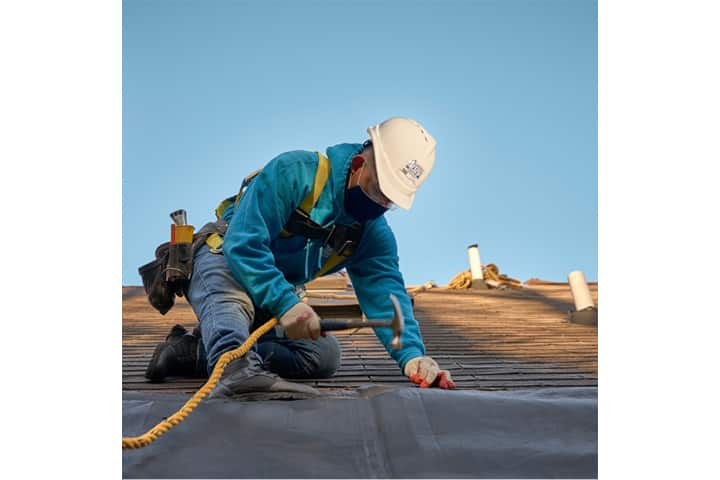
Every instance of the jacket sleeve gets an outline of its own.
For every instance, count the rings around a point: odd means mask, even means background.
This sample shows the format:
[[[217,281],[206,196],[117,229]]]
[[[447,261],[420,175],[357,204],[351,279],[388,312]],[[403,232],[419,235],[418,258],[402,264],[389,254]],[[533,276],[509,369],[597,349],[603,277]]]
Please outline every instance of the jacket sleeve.
[[[292,285],[285,279],[283,274],[276,266],[270,243],[279,235],[291,213],[305,195],[308,188],[305,184],[305,172],[308,162],[296,161],[292,154],[284,154],[277,157],[267,164],[246,190],[237,209],[233,214],[223,242],[223,251],[230,269],[237,281],[245,288],[255,305],[270,312],[274,316],[282,315],[299,301]]]
[[[388,294],[393,293],[399,301],[404,316],[405,326],[401,339],[403,345],[400,350],[391,349],[392,331],[384,327],[374,329],[376,335],[392,358],[396,360],[401,370],[410,359],[425,355],[425,349],[418,323],[414,317],[412,305],[400,271],[395,237],[385,219],[381,218],[367,224],[359,248],[347,270],[354,287],[361,309],[368,319],[391,319],[393,315],[393,308]]]

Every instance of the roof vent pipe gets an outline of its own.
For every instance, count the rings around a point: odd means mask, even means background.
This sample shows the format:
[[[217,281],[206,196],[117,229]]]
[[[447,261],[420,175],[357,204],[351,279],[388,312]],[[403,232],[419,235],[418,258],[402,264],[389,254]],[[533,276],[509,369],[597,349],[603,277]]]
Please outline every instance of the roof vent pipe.
[[[582,271],[573,271],[568,275],[568,279],[572,295],[574,300],[576,311],[569,314],[569,319],[571,322],[589,325],[597,325],[598,311],[592,299],[591,293]]]
[[[568,275],[568,279],[575,304],[576,310],[580,311],[589,307],[593,307],[594,303],[592,299],[591,293],[585,279],[584,273],[581,271],[573,271]]]
[[[471,288],[488,289],[487,285],[484,280],[479,252],[477,244],[473,244],[468,247],[468,256],[470,264],[470,268],[472,281]]]

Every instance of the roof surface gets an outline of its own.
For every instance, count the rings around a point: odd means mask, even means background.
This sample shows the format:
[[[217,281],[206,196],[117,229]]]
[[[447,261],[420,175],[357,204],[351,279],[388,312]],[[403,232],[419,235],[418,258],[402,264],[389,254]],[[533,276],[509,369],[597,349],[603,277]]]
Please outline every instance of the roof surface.
[[[573,308],[567,284],[535,284],[498,290],[452,290],[436,288],[415,295],[415,311],[428,351],[442,367],[450,370],[459,388],[455,391],[418,388],[402,376],[371,330],[336,333],[343,349],[341,369],[330,379],[304,381],[321,389],[321,397],[303,400],[250,401],[213,399],[205,401],[175,428],[144,448],[123,450],[123,478],[597,478],[597,328],[567,322],[567,312]],[[162,383],[148,383],[142,375],[153,350],[176,322],[192,329],[196,322],[192,309],[183,299],[164,317],[150,307],[141,287],[124,287],[123,300],[123,436],[139,436],[177,410],[204,381],[178,378]],[[360,317],[355,299],[337,299],[349,296],[342,283],[308,285],[326,290],[310,290],[310,301],[322,317]],[[590,287],[597,299],[597,286]]]
[[[488,390],[553,387],[597,387],[597,327],[573,324],[567,321],[567,312],[574,309],[568,284],[538,284],[534,282],[521,288],[481,290],[451,290],[439,287],[415,295],[415,315],[419,322],[429,355],[436,359],[442,368],[450,370],[459,389]],[[148,304],[142,287],[123,287],[123,390],[174,393],[192,393],[200,387],[204,381],[193,379],[171,379],[164,383],[150,383],[142,376],[156,344],[162,341],[174,324],[179,323],[191,330],[197,322],[191,307],[181,298],[174,308],[163,317]],[[302,381],[322,389],[353,388],[371,383],[412,386],[387,354],[370,329],[353,332],[336,332],[343,350],[341,367],[333,378]],[[316,307],[321,317],[361,317],[355,300],[340,300],[333,298],[310,298],[310,304]],[[592,284],[590,288],[597,305],[597,285]],[[332,294],[351,294],[353,291],[326,291]]]

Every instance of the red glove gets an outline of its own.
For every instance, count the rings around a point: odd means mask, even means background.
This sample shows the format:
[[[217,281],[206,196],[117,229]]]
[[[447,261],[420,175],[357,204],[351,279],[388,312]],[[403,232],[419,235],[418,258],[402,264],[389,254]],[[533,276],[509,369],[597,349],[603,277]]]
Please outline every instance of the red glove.
[[[452,380],[450,372],[446,370],[441,370],[435,360],[428,356],[414,358],[407,362],[404,369],[405,374],[414,384],[419,384],[421,388],[425,388],[434,387],[444,389],[454,389],[456,386]]]

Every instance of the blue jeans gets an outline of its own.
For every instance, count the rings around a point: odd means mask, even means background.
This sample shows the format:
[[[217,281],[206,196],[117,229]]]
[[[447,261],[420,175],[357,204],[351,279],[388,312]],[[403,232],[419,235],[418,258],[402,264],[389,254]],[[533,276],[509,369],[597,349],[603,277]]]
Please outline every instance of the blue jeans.
[[[224,255],[213,253],[204,245],[195,252],[193,271],[187,298],[199,320],[202,339],[199,351],[200,362],[205,363],[209,375],[222,354],[238,347],[248,338],[250,332],[271,318],[267,312],[257,311],[250,297],[235,279],[226,262]],[[327,378],[333,375],[340,365],[341,350],[338,340],[330,334],[317,340],[291,340],[286,337],[278,324],[274,329],[263,335],[246,356],[252,362],[260,362],[265,369],[286,378]]]

